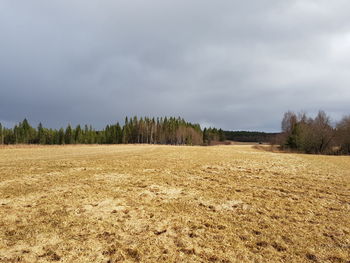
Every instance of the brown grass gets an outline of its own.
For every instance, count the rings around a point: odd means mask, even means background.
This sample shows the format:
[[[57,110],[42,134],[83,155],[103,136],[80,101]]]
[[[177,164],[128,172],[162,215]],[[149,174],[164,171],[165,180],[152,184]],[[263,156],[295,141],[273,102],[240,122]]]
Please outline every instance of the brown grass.
[[[203,147],[148,146],[94,146],[36,147],[5,147],[0,149],[0,262],[320,262],[350,262],[350,157],[319,156],[276,153],[260,150],[246,145]]]

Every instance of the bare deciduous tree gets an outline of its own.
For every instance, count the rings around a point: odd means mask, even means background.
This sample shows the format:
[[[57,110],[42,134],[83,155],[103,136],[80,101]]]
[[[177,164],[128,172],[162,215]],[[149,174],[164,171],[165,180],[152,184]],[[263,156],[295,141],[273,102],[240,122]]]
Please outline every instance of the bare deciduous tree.
[[[349,154],[350,152],[350,115],[345,117],[338,123],[337,128],[337,130],[336,135],[337,141],[340,147],[340,152],[344,154]]]
[[[305,113],[301,113],[297,116],[295,113],[288,111],[290,112],[285,113],[282,123],[283,145],[286,147],[308,153],[330,153],[332,149],[335,133],[330,120],[329,116],[323,111],[319,111],[318,115],[314,119],[310,118],[309,119]]]

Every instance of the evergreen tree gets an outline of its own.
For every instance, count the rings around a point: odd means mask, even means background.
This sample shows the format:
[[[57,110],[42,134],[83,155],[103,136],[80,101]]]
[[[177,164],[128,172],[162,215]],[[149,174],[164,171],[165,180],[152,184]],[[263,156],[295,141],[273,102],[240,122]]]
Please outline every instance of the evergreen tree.
[[[70,124],[68,124],[67,129],[66,127],[64,138],[65,138],[64,141],[65,139],[65,144],[72,144],[73,142],[73,132]]]
[[[63,128],[59,128],[61,129],[58,131],[58,144],[62,145],[65,144],[65,133]]]
[[[83,143],[83,133],[80,125],[77,125],[75,130],[74,131],[74,139],[75,143],[79,143],[77,144]]]
[[[25,118],[21,124],[19,128],[20,135],[20,139],[21,143],[29,143],[30,137],[30,127],[29,123],[26,118]]]
[[[225,141],[225,137],[224,133],[222,129],[219,129],[218,131],[219,141],[221,142]]]
[[[88,143],[91,144],[97,143],[97,135],[95,131],[93,129],[91,125],[89,126],[88,135]]]
[[[124,126],[122,130],[122,141],[124,144],[128,144],[130,141],[130,136],[131,134],[130,127],[128,119],[128,117],[126,117],[125,120]]]
[[[117,121],[116,128],[116,143],[121,144],[123,139],[123,134],[122,129],[119,123]]]
[[[37,143],[42,144],[46,144],[46,141],[44,129],[42,125],[42,123],[39,123],[37,130],[38,130],[37,135]]]
[[[89,143],[89,137],[88,139],[89,130],[88,125],[86,125],[84,126],[83,137],[83,143],[85,144]]]
[[[65,130],[61,127],[59,130],[53,129],[45,129],[41,122],[36,129],[31,127],[26,118],[12,129],[4,129],[1,125],[0,134],[0,143],[26,143],[49,144],[96,143],[107,143],[111,144],[126,143],[142,143],[173,144],[177,145],[186,144],[201,144],[207,136],[211,137],[218,130],[213,129],[202,132],[199,125],[189,123],[179,117],[177,118],[174,117],[154,118],[145,117],[139,118],[135,116],[132,118],[125,117],[125,123],[122,127],[119,123],[112,125],[107,125],[104,130],[96,131],[90,126],[85,125],[83,130],[79,124],[74,130],[69,123]]]

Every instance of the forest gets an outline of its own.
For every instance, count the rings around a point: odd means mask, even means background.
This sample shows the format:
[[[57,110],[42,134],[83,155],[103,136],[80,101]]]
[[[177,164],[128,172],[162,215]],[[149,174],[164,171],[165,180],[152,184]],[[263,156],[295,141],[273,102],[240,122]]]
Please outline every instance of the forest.
[[[284,149],[306,153],[317,154],[350,154],[350,116],[343,117],[339,122],[332,124],[330,117],[323,111],[319,111],[316,117],[312,118],[303,113],[296,114],[296,113],[289,111],[285,113],[281,124],[282,128],[282,133],[277,136],[275,143],[280,145],[282,149]]]
[[[281,125],[282,133],[251,132],[245,131],[226,131],[215,128],[206,128],[202,130],[199,124],[190,123],[179,117],[162,117],[158,118],[140,117],[126,117],[123,126],[118,123],[109,125],[98,131],[90,125],[72,127],[69,123],[66,128],[54,129],[44,127],[41,123],[35,128],[25,119],[17,124],[12,128],[3,127],[0,122],[0,144],[46,144],[50,145],[77,144],[158,144],[181,145],[214,145],[227,140],[231,141],[252,142],[269,142],[280,146],[281,150],[287,150],[315,154],[350,154],[350,116],[345,117],[334,125],[330,118],[324,111],[320,111],[314,119],[303,113],[296,114],[288,110],[284,115]]]
[[[226,131],[212,127],[201,129],[200,125],[187,122],[182,118],[169,117],[153,118],[146,117],[140,118],[136,116],[131,118],[126,117],[123,126],[118,123],[107,126],[101,130],[96,130],[90,125],[78,126],[72,127],[69,123],[66,128],[54,129],[45,128],[41,123],[35,128],[31,126],[26,118],[12,128],[5,128],[0,124],[0,144],[46,144],[50,145],[77,144],[140,144],[159,144],[182,145],[213,145],[226,140]]]
[[[271,133],[252,131],[225,131],[224,133],[224,137],[228,140],[242,142],[271,142],[278,133]]]
[[[37,128],[32,127],[26,118],[12,128],[5,128],[0,123],[0,144],[46,144],[50,145],[55,144],[119,144],[137,143],[158,144],[189,145],[199,145],[203,143],[203,133],[199,124],[192,124],[179,117],[149,118],[148,117],[140,118],[136,117],[130,118],[126,117],[123,126],[118,123],[112,125],[108,125],[102,130],[94,130],[91,125],[78,125],[73,128],[69,123],[66,128],[54,129],[45,128],[40,122]]]

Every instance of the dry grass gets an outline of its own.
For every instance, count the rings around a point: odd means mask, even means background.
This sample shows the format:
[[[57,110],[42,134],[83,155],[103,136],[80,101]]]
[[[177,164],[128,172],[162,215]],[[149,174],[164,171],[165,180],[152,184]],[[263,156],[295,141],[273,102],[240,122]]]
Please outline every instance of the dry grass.
[[[7,262],[245,262],[350,262],[350,157],[320,156],[275,153],[255,149],[251,146],[184,147],[164,146],[127,146],[14,147],[0,149],[0,262]]]

